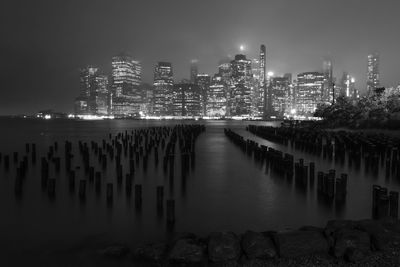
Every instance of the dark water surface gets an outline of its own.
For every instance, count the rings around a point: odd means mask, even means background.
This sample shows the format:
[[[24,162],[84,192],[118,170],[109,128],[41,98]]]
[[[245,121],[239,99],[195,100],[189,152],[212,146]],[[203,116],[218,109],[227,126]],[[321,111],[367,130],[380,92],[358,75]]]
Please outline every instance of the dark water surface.
[[[196,143],[196,165],[183,184],[179,174],[175,179],[172,189],[162,171],[162,162],[156,169],[152,156],[146,173],[139,166],[135,176],[134,184],[143,184],[143,206],[139,213],[135,208],[133,197],[127,199],[124,188],[115,187],[114,201],[112,207],[106,206],[105,181],[116,181],[113,165],[108,168],[101,195],[97,197],[93,185],[89,185],[86,200],[83,204],[77,194],[79,179],[85,179],[83,171],[77,173],[76,187],[74,195],[69,192],[63,161],[60,175],[50,168],[50,177],[56,178],[56,196],[54,200],[50,200],[46,192],[42,192],[40,180],[40,159],[55,141],[59,142],[59,156],[64,154],[64,140],[73,142],[73,151],[78,152],[78,140],[99,142],[110,134],[152,126],[173,125],[180,122],[175,121],[136,121],[128,120],[94,121],[0,119],[0,152],[11,155],[10,172],[4,171],[3,165],[0,165],[0,249],[3,253],[16,250],[29,253],[33,251],[50,249],[57,246],[76,247],[83,243],[95,243],[122,242],[132,246],[165,239],[168,235],[165,214],[161,217],[157,216],[156,201],[156,185],[165,185],[165,196],[176,200],[176,222],[173,230],[191,232],[202,236],[214,231],[230,230],[239,233],[249,229],[257,231],[280,230],[307,225],[323,226],[327,220],[335,218],[358,219],[371,217],[371,185],[376,183],[396,191],[400,189],[399,183],[385,178],[382,169],[378,178],[365,172],[362,165],[359,171],[347,168],[346,163],[342,166],[323,159],[263,140],[245,131],[248,122],[230,121],[217,121],[197,122],[206,124],[206,132],[201,134]],[[297,189],[294,184],[280,177],[266,173],[265,168],[246,155],[224,136],[223,128],[230,128],[242,135],[265,145],[294,154],[296,162],[299,158],[304,158],[306,163],[316,161],[316,171],[327,171],[333,167],[338,175],[343,171],[349,174],[346,204],[340,207],[318,200],[316,186],[305,191]],[[18,150],[20,159],[24,153],[27,142],[37,144],[37,165],[32,166],[30,160],[28,174],[23,186],[22,196],[18,198],[14,194],[15,166],[12,160],[12,153]],[[279,125],[275,122],[251,122],[260,125]],[[76,158],[73,164],[77,166],[83,164]]]

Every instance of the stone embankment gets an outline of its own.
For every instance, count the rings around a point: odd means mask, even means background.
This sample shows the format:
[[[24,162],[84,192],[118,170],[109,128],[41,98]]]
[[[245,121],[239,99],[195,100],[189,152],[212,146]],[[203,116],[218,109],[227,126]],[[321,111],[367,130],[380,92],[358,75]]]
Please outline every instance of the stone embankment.
[[[175,234],[173,238],[163,243],[156,243],[146,244],[129,251],[125,246],[110,247],[103,250],[104,257],[130,257],[139,266],[287,266],[341,266],[352,265],[375,266],[399,266],[400,238],[400,221],[388,218],[380,220],[361,220],[357,221],[343,220],[333,220],[328,222],[324,228],[305,226],[295,230],[279,232],[271,231],[260,232],[248,231],[242,234],[236,234],[232,232],[224,232],[212,233],[204,238],[188,233]]]

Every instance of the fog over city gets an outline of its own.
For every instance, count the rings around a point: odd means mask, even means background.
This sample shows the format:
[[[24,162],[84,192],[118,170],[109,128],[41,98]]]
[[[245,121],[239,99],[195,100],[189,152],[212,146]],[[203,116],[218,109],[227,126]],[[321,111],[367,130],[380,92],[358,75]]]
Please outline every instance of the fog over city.
[[[382,86],[395,86],[399,83],[400,55],[400,36],[397,31],[400,21],[398,14],[399,2],[395,0],[374,1],[370,0],[351,0],[329,1],[325,0],[285,1],[217,1],[155,1],[29,1],[19,2],[6,0],[1,3],[0,30],[2,37],[0,48],[2,88],[0,95],[0,114],[31,114],[47,108],[69,113],[74,111],[74,99],[80,93],[79,70],[88,65],[96,65],[108,75],[111,71],[111,58],[121,52],[128,52],[142,64],[142,81],[152,85],[155,64],[160,61],[172,62],[175,81],[189,79],[191,59],[198,59],[199,72],[215,75],[220,60],[243,52],[248,59],[259,58],[259,45],[266,44],[266,70],[279,75],[291,72],[294,78],[299,72],[322,71],[323,59],[330,58],[333,64],[333,75],[339,79],[345,71],[355,78],[355,86],[361,92],[366,91],[367,55],[377,51],[380,56],[380,78]]]

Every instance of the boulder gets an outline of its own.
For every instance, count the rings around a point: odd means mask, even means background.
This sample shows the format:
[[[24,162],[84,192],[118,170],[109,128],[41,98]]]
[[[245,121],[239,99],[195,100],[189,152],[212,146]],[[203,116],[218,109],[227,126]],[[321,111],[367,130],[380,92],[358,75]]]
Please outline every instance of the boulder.
[[[364,257],[366,256],[364,252],[358,249],[351,248],[347,250],[345,254],[345,259],[352,263],[356,263],[361,261],[366,258]]]
[[[186,232],[176,232],[169,238],[168,243],[169,246],[173,246],[176,242],[182,239],[195,239],[197,238],[195,234],[194,233]]]
[[[329,245],[329,247],[333,247],[335,242],[334,235],[335,232],[341,229],[354,229],[356,225],[357,224],[353,221],[349,220],[332,220],[328,221],[326,226],[324,230],[324,233],[328,241]]]
[[[321,232],[317,231],[300,231],[296,230],[298,231],[293,231],[277,233],[274,237],[278,252],[281,257],[290,258],[317,253],[327,253],[329,249],[327,241]]]
[[[357,229],[366,232],[370,235],[371,241],[375,249],[379,250],[383,250],[388,249],[390,245],[396,238],[396,234],[385,228],[379,221],[373,220],[362,220],[357,222]]]
[[[332,234],[338,230],[345,228],[350,229],[354,229],[356,225],[357,224],[353,221],[349,220],[332,220],[328,221],[326,226],[324,232],[326,235],[327,236],[331,236]]]
[[[303,226],[298,229],[300,231],[314,231],[323,232],[324,230],[325,229],[318,227],[314,226],[310,226],[306,225],[308,226]]]
[[[169,260],[173,262],[184,263],[194,263],[201,262],[205,260],[205,246],[199,242],[194,239],[185,238],[180,240],[176,241],[169,254]]]
[[[249,259],[264,259],[273,258],[277,255],[275,247],[271,239],[263,234],[251,231],[248,231],[243,235],[241,244],[244,252]]]
[[[388,218],[386,218],[379,221],[385,229],[386,229],[392,232],[400,234],[400,221],[396,219]]]
[[[343,228],[335,232],[334,236],[335,242],[333,249],[334,256],[339,257],[343,257],[349,249],[356,249],[366,254],[370,251],[370,237],[368,233],[359,230]]]
[[[166,250],[166,245],[163,243],[156,243],[154,244],[147,244],[143,246],[137,248],[134,252],[134,257],[138,259],[155,262],[160,261],[164,258]]]
[[[237,261],[241,255],[241,249],[238,237],[234,233],[230,232],[220,232],[218,233],[212,233],[209,238],[208,245],[208,252],[210,261],[215,262]]]
[[[100,255],[101,254],[107,257],[117,258],[121,258],[127,255],[129,251],[129,249],[127,246],[121,245],[115,245],[106,248],[100,251]]]

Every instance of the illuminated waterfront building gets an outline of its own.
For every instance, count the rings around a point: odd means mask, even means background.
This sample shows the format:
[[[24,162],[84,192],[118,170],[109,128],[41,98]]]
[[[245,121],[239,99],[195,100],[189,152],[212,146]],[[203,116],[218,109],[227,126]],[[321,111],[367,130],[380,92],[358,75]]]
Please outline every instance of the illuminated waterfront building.
[[[190,69],[190,81],[193,85],[196,81],[196,80],[198,73],[198,60],[194,59],[195,60],[191,60]]]
[[[328,59],[327,59],[323,61],[323,73],[324,79],[323,83],[322,96],[322,101],[326,103],[330,103],[332,102],[333,94],[333,88],[334,84],[333,75],[333,68],[332,61]]]
[[[188,116],[193,117],[202,115],[201,104],[201,92],[199,86],[195,84],[187,83],[181,83],[173,85],[173,114],[171,115],[178,116]]]
[[[351,97],[355,89],[355,79],[348,74],[347,72],[343,72],[343,74],[340,83],[339,88],[335,89],[335,93],[337,90],[337,95],[348,97]]]
[[[324,80],[324,74],[319,72],[304,72],[306,73],[301,73],[297,75],[297,83],[296,100],[296,104],[297,114],[302,115],[312,116],[316,109],[318,105],[322,103],[322,92]]]
[[[112,113],[116,116],[134,116],[139,114],[141,102],[141,99],[139,91],[139,87],[141,83],[141,63],[133,59],[129,54],[122,53],[112,58],[112,70],[111,74],[112,78]]]
[[[372,92],[373,94],[374,90],[380,86],[379,62],[379,54],[375,53],[368,55],[367,74],[367,93],[371,94]]]
[[[141,101],[140,113],[143,115],[152,115],[153,113],[153,108],[154,104],[153,99],[154,101],[153,93],[154,93],[153,89],[153,85],[146,83],[142,83],[140,86],[140,91],[142,102]]]
[[[232,75],[232,88],[230,106],[230,111],[232,116],[247,116],[251,115],[252,105],[252,80],[251,65],[251,61],[247,59],[245,55],[240,54],[236,55],[234,60],[231,61]]]
[[[91,93],[89,97],[88,105],[89,111],[90,114],[99,115],[107,115],[109,112],[109,104],[108,77],[105,75],[96,75],[94,78],[94,89]]]
[[[291,100],[292,98],[290,89],[290,82],[288,77],[272,77],[269,85],[271,96],[271,110],[270,115],[278,117],[283,117],[285,113],[289,113],[292,105]]]
[[[209,87],[208,98],[206,108],[206,116],[211,117],[224,117],[226,114],[227,100],[226,89],[226,85],[220,75],[216,74],[212,79]]]
[[[75,99],[74,109],[76,115],[107,115],[109,111],[109,98],[108,81],[108,77],[99,73],[99,68],[91,66],[88,66],[80,71],[80,88],[81,92],[79,97]]]
[[[266,75],[267,77],[266,68],[266,48],[265,44],[260,46],[259,67],[260,71],[259,78],[259,85],[258,89],[259,91],[257,104],[258,108],[258,113],[262,115],[265,115],[266,111]]]
[[[141,65],[139,61],[133,60],[131,56],[127,54],[120,54],[112,58],[112,84],[113,94],[117,97],[124,95],[135,95],[141,83]]]
[[[201,73],[196,75],[195,84],[199,86],[201,97],[201,108],[203,116],[206,113],[207,95],[209,88],[211,80],[210,76],[207,74]]]
[[[159,116],[173,115],[173,91],[174,87],[173,74],[172,64],[168,62],[158,62],[155,67],[154,72],[154,81],[153,85],[154,89],[153,94],[153,100],[154,104],[153,109],[153,114]]]

